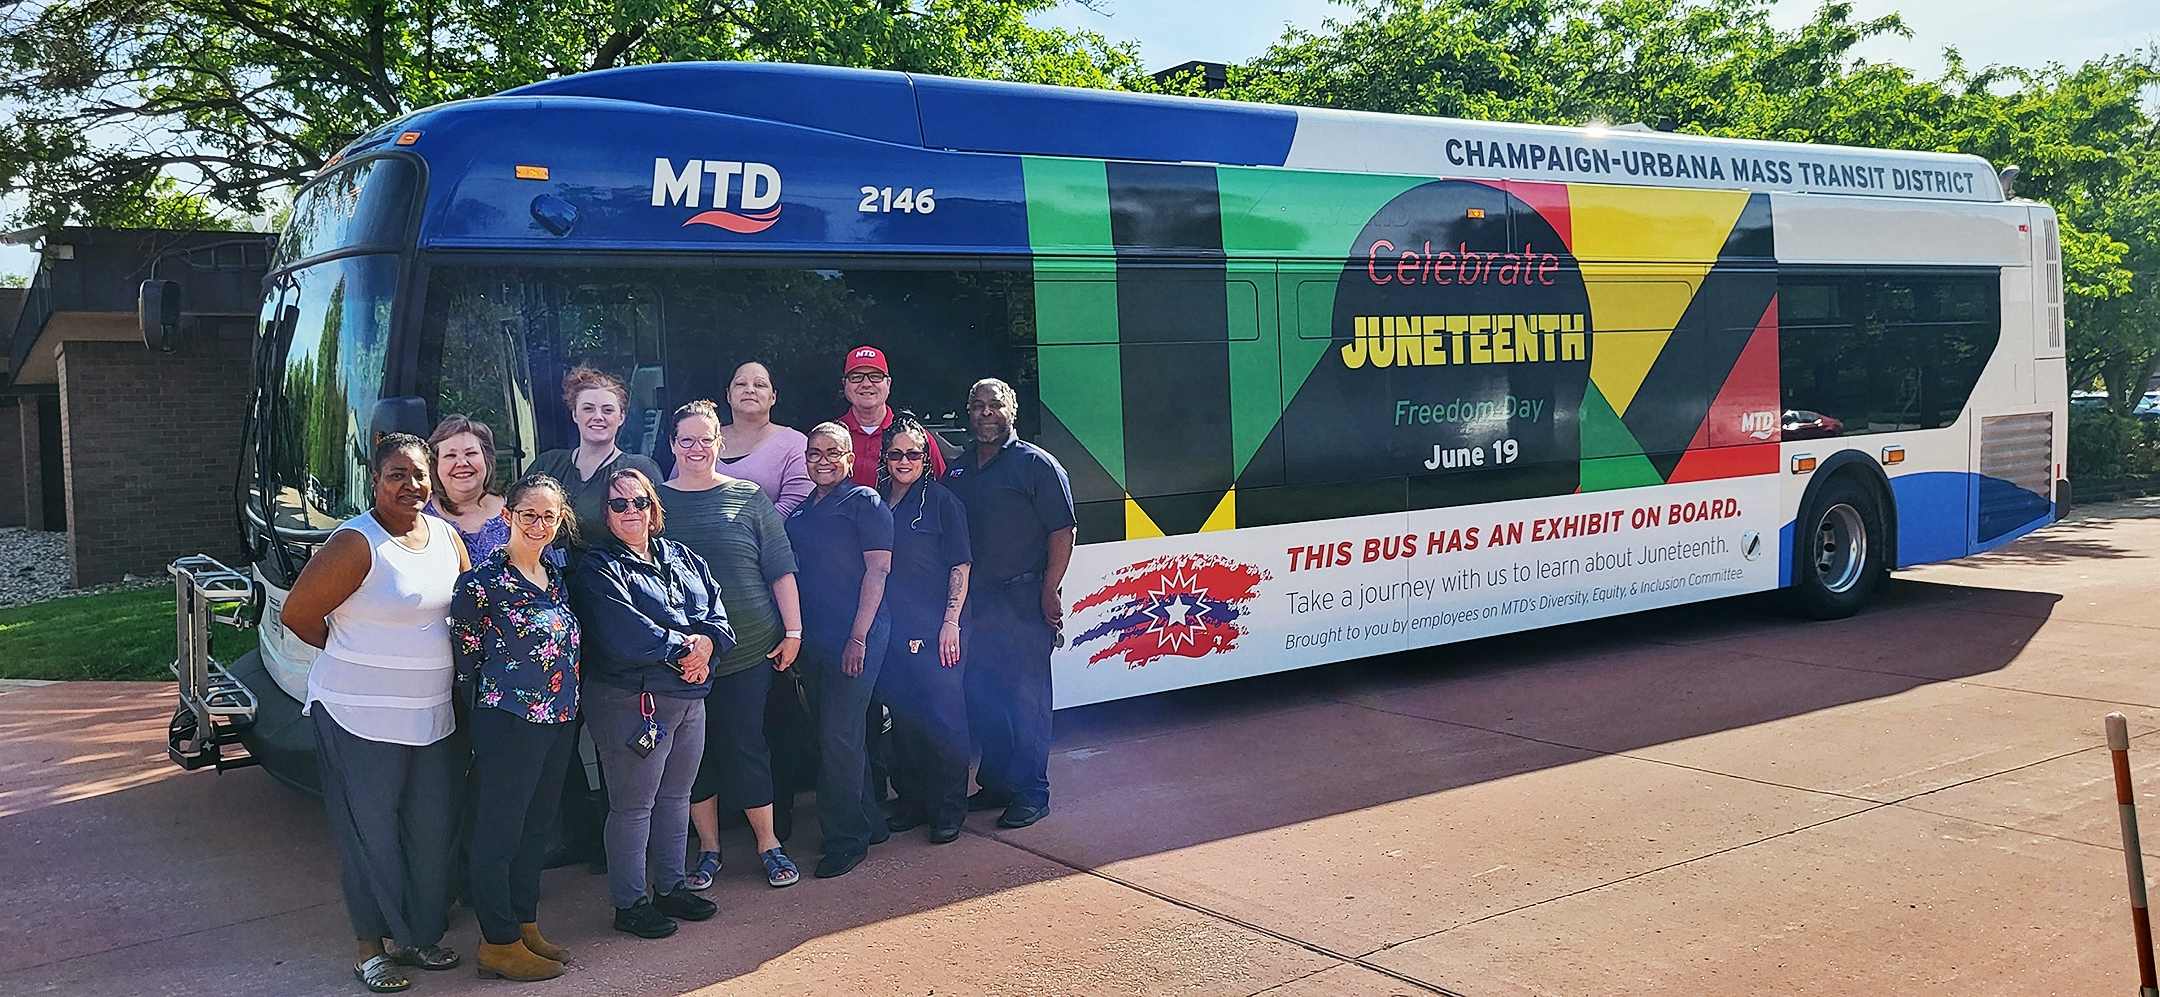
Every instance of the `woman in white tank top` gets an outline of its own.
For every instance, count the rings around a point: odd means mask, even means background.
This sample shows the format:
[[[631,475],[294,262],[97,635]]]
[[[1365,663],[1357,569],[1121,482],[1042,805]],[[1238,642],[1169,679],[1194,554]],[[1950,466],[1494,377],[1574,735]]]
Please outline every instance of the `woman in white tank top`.
[[[400,966],[447,970],[460,962],[458,954],[443,946],[459,774],[464,768],[454,749],[453,666],[447,617],[458,574],[470,566],[467,553],[452,524],[420,512],[430,496],[432,455],[423,439],[390,433],[376,447],[372,463],[373,509],[344,523],[310,559],[284,605],[280,621],[295,635],[322,650],[311,669],[306,710],[316,730],[318,769],[348,909],[358,941],[359,959],[353,974],[372,992],[395,992],[411,986]]]

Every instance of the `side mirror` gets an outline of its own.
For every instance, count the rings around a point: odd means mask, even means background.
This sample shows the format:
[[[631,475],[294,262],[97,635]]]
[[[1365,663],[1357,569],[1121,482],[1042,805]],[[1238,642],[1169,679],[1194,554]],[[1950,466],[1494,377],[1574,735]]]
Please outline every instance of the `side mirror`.
[[[371,447],[385,436],[392,433],[404,433],[424,438],[433,430],[428,420],[425,400],[417,396],[400,396],[381,399],[374,404],[370,414],[370,433],[368,445]]]
[[[138,319],[140,332],[147,348],[163,352],[173,352],[178,345],[181,319],[181,285],[173,280],[145,280],[140,286],[138,301]]]

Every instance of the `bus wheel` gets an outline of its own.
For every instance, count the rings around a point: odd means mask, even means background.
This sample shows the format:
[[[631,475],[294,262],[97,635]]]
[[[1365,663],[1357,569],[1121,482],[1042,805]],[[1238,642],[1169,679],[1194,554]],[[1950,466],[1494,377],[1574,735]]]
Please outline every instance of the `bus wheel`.
[[[1838,619],[1852,615],[1871,597],[1883,574],[1884,523],[1874,492],[1848,475],[1839,475],[1824,485],[1796,523],[1790,598],[1798,614],[1820,620]]]

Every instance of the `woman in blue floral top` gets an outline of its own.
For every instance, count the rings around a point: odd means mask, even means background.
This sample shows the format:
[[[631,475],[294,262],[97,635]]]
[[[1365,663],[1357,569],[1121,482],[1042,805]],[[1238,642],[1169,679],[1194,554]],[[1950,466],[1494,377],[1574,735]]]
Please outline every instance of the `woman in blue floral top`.
[[[570,609],[564,572],[543,554],[560,530],[575,531],[574,517],[562,485],[546,475],[529,475],[508,489],[502,516],[509,528],[506,542],[459,577],[451,605],[452,647],[461,695],[472,697],[470,731],[478,792],[470,849],[472,902],[481,929],[480,974],[525,981],[559,976],[569,954],[540,935],[536,920],[546,835],[558,807],[562,782],[574,753],[579,692],[579,624]]]

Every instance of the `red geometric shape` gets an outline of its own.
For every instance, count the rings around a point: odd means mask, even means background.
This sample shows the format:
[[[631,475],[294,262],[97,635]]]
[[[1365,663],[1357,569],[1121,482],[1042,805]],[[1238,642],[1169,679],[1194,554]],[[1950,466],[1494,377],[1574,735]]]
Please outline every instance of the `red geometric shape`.
[[[1777,302],[1774,295],[1710,407],[1695,446],[1720,448],[1779,442],[1780,436],[1780,409]]]
[[[1774,443],[1740,446],[1713,447],[1690,450],[1684,454],[1667,482],[1677,483],[1776,473],[1779,467],[1780,446]]]
[[[1562,182],[1505,181],[1505,189],[1515,197],[1532,207],[1556,232],[1568,251],[1572,254],[1572,231],[1570,202],[1567,185]]]

